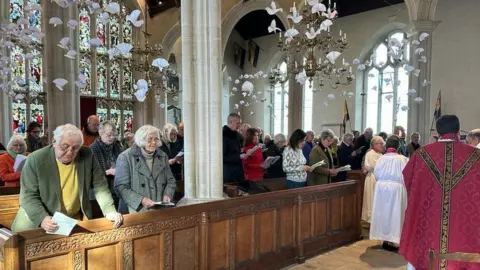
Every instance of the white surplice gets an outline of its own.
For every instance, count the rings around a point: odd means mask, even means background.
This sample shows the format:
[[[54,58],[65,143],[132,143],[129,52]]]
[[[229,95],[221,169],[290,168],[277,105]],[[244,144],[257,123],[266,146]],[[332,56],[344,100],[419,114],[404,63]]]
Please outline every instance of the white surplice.
[[[375,177],[373,173],[377,161],[383,154],[379,153],[372,149],[368,151],[366,155],[365,154],[364,168],[367,172],[364,185],[364,191],[362,209],[362,220],[363,220],[369,223],[371,222],[373,203],[375,188]]]
[[[407,158],[396,153],[389,153],[382,156],[377,162],[374,172],[376,183],[371,224],[370,229],[370,239],[375,240],[382,240],[399,244],[401,235],[405,212],[407,204],[407,195],[402,172],[408,161]]]

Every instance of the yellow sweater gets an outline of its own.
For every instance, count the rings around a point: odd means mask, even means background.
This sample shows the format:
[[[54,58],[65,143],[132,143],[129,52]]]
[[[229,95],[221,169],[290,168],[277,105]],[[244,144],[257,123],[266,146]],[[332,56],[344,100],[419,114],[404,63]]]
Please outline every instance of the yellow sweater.
[[[75,163],[65,164],[62,163],[57,160],[57,165],[59,173],[60,182],[61,200],[61,211],[68,216],[77,219],[81,218],[81,212],[80,214],[81,207],[79,195],[78,178]]]

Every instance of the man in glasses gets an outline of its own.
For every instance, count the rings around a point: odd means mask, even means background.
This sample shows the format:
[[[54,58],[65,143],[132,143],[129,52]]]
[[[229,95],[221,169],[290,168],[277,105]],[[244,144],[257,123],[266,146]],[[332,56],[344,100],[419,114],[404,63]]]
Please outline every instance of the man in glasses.
[[[25,138],[25,141],[27,145],[27,152],[31,153],[47,145],[40,138],[40,132],[41,126],[39,123],[32,121],[34,122],[30,122],[27,128],[27,138]]]
[[[92,219],[92,211],[88,194],[89,189],[92,185],[95,196],[105,217],[114,223],[115,228],[121,225],[123,218],[115,209],[112,197],[105,176],[105,172],[94,157],[91,149],[83,146],[83,134],[78,128],[70,124],[58,126],[55,131],[52,145],[37,151],[29,156],[22,171],[20,182],[21,187],[20,196],[20,207],[12,227],[14,232],[42,227],[47,232],[54,232],[58,229],[58,225],[52,218],[55,212],[60,212],[76,220]]]

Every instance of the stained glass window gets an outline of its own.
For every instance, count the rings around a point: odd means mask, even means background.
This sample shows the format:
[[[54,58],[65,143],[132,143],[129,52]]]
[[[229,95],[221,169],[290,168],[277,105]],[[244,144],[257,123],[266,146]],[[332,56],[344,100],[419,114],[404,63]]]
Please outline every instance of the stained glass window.
[[[34,44],[28,44],[11,40],[15,44],[7,50],[10,58],[12,71],[10,79],[13,83],[10,85],[9,94],[12,98],[12,129],[14,133],[20,134],[24,134],[28,124],[33,121],[37,122],[43,127],[46,116],[44,106],[45,97],[43,90],[43,54],[42,47],[37,45],[42,41],[34,38]],[[41,30],[42,13],[40,9],[32,7],[41,4],[39,0],[10,0],[9,20],[15,24],[20,19],[24,19],[28,21],[29,27],[36,27]]]
[[[124,15],[111,15],[106,20],[101,13],[94,15],[86,9],[81,9],[79,17],[79,51],[81,52],[80,59],[80,71],[87,79],[87,87],[80,94],[97,97],[97,113],[102,120],[110,120],[116,124],[122,137],[128,123],[132,126],[134,114],[133,75],[133,70],[131,62],[132,54],[111,56],[109,54],[113,48],[122,43],[133,44],[134,34],[131,23],[127,22]],[[92,50],[88,40],[93,38],[97,38],[102,42],[102,46]],[[121,13],[130,13],[123,6]]]
[[[395,61],[394,57],[389,57],[389,44],[394,39],[401,43],[406,37],[405,33],[401,32],[393,32],[381,40],[374,48],[371,55],[372,65],[364,71],[364,86],[363,93],[366,97],[363,105],[365,109],[363,110],[364,123],[367,125],[362,128],[370,127],[373,128],[375,133],[383,132],[392,133],[394,126],[401,126],[407,129],[408,120],[407,111],[402,109],[408,108],[408,94],[409,76],[404,68],[404,64],[400,61]],[[408,59],[410,49],[408,45],[404,45],[400,58],[403,59]]]

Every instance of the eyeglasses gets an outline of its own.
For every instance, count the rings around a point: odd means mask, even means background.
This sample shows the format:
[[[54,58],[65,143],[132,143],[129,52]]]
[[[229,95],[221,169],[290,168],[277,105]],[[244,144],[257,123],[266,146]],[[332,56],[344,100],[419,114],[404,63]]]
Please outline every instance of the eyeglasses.
[[[71,146],[67,144],[61,144],[63,145],[59,145],[59,147],[62,152],[70,152],[74,153],[78,152],[81,146],[80,145],[78,146]]]
[[[160,139],[156,137],[154,138],[151,137],[147,139],[147,142],[150,143],[157,143],[161,140]]]

